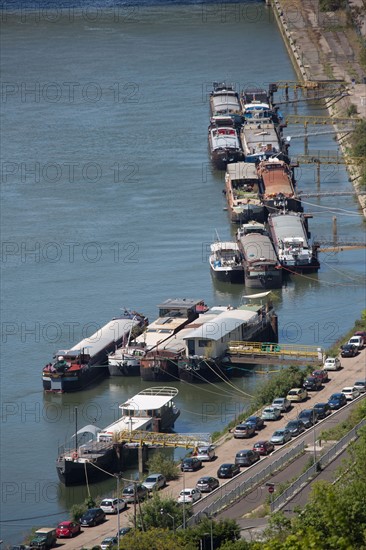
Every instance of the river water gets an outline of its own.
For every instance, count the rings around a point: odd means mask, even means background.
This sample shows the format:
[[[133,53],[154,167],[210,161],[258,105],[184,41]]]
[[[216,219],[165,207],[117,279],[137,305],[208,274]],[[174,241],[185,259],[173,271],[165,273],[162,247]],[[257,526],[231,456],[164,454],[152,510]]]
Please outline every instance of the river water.
[[[1,67],[3,76],[1,141],[2,177],[1,236],[2,241],[1,464],[1,537],[7,543],[20,541],[29,528],[67,519],[67,507],[85,497],[85,489],[66,489],[58,483],[55,467],[58,446],[68,440],[74,430],[74,407],[78,406],[80,424],[95,423],[102,427],[116,419],[119,403],[148,385],[135,378],[107,379],[93,389],[72,395],[43,395],[40,371],[57,349],[70,346],[115,316],[123,306],[141,311],[152,320],[157,316],[157,304],[169,297],[201,297],[209,304],[240,304],[243,288],[212,284],[206,254],[216,229],[222,238],[230,237],[230,226],[223,195],[223,174],[211,170],[207,155],[208,93],[214,80],[234,81],[241,88],[251,85],[266,86],[273,80],[295,80],[295,74],[271,14],[262,3],[234,4],[168,4],[147,2],[134,6],[120,2],[77,4],[67,2],[55,4],[37,2],[29,12],[17,2],[3,2],[8,11],[2,14]],[[272,294],[279,318],[280,341],[328,346],[354,323],[365,303],[365,250],[356,250],[344,253],[322,255],[319,274],[297,278]],[[219,431],[248,404],[264,370],[259,367],[232,382],[201,386],[177,382],[180,413],[175,430],[186,433]],[[337,215],[339,238],[346,240],[363,240],[363,223],[354,197],[308,199],[304,209],[315,214],[309,224],[314,238],[331,238],[332,216]],[[322,168],[322,191],[352,189],[343,166]],[[305,191],[316,190],[314,169],[298,169],[298,187]],[[310,149],[337,150],[331,135],[310,138]],[[92,487],[93,497],[115,488],[113,480]],[[319,105],[299,106],[299,113],[322,113]],[[293,138],[290,153],[302,152],[302,142]],[[287,129],[294,135],[302,132],[297,128]]]

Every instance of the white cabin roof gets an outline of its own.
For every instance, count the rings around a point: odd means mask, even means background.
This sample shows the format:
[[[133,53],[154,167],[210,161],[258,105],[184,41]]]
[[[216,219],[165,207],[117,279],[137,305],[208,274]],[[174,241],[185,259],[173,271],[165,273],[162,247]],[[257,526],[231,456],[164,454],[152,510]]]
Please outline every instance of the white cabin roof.
[[[81,353],[89,354],[92,357],[98,353],[109,344],[120,339],[125,335],[130,332],[131,328],[139,323],[138,319],[117,318],[112,320],[89,337],[84,339],[69,350],[64,354]]]
[[[164,406],[178,394],[178,390],[176,388],[168,387],[151,387],[143,390],[119,406],[120,409],[132,409],[136,411],[138,415],[145,411],[158,409]]]
[[[236,163],[232,163],[227,165],[226,171],[229,176],[231,180],[254,179],[259,179],[255,163],[239,162]]]
[[[211,252],[216,253],[214,252],[225,251],[229,252],[232,251],[235,255],[239,250],[238,245],[234,242],[216,242],[210,245],[211,251]]]
[[[205,323],[200,327],[194,330],[185,337],[185,339],[204,339],[217,341],[228,334],[241,325],[249,323],[257,318],[257,312],[241,309],[228,309],[217,317],[215,319]]]

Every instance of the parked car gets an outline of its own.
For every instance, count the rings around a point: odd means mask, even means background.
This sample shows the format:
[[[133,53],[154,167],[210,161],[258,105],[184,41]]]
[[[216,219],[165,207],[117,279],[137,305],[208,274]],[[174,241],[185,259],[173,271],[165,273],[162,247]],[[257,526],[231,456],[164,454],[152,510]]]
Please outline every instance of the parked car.
[[[264,420],[268,420],[272,421],[277,420],[281,417],[281,410],[275,407],[267,407],[263,409],[261,417]]]
[[[309,376],[304,380],[303,387],[305,389],[308,391],[317,391],[321,389],[322,387],[322,382],[323,381],[318,378],[313,376]]]
[[[301,420],[297,419],[293,419],[295,420],[290,420],[285,427],[289,432],[292,438],[298,435],[299,435],[305,431],[305,426],[304,424]]]
[[[137,483],[135,484],[131,484],[126,486],[123,490],[122,495],[123,499],[128,503],[134,503],[136,498],[136,502],[144,500],[148,495],[148,489],[142,484]]]
[[[271,443],[275,445],[281,445],[286,443],[291,440],[291,434],[289,430],[285,428],[282,428],[275,431],[270,439]]]
[[[346,357],[354,357],[357,355],[358,351],[357,347],[353,344],[348,344],[350,343],[343,345],[341,348],[341,356],[345,358]]]
[[[198,490],[200,489],[192,488],[186,488],[180,492],[177,502],[180,503],[192,503],[202,498],[201,492]]]
[[[118,535],[117,537],[113,536],[114,537],[107,537],[101,542],[100,546],[101,550],[108,550],[112,548],[113,546],[117,545],[118,541]]]
[[[366,381],[364,380],[362,381],[356,381],[353,386],[357,388],[360,392],[361,393],[365,393],[366,389]]]
[[[341,362],[339,358],[337,357],[329,357],[325,359],[324,366],[323,365],[324,370],[329,371],[336,371],[340,369],[341,367]]]
[[[321,380],[322,383],[328,382],[329,380],[329,378],[328,371],[324,369],[321,369],[313,371],[312,376]]]
[[[199,446],[197,449],[197,453],[196,458],[197,458],[202,461],[211,461],[215,459],[216,457],[215,450],[215,446],[213,445],[209,445],[207,446]]]
[[[332,410],[336,410],[340,408],[345,405],[346,405],[347,401],[346,396],[342,393],[333,393],[328,400],[329,405]]]
[[[257,451],[251,450],[241,450],[236,453],[235,460],[235,464],[239,465],[240,466],[250,466],[252,465],[259,460],[260,460],[260,455]]]
[[[318,419],[322,419],[331,414],[331,409],[329,405],[330,404],[323,402],[325,403],[316,403],[313,408],[315,410],[316,410],[318,417]]]
[[[128,532],[130,532],[132,528],[130,527],[124,527],[120,528],[119,532],[119,536],[121,537],[125,536]],[[117,531],[116,537],[118,538],[118,533]]]
[[[301,420],[306,428],[308,428],[312,426],[318,422],[316,410],[312,409],[304,409],[304,410],[300,412],[298,416],[298,420]]]
[[[264,428],[264,421],[260,416],[256,416],[254,415],[247,418],[244,423],[250,425],[254,427],[255,431],[257,431],[263,428]]]
[[[124,499],[111,498],[107,498],[102,500],[100,507],[106,514],[117,514],[119,509],[119,511],[121,511],[126,509],[127,508],[127,504]]]
[[[291,409],[291,403],[287,398],[281,397],[273,400],[271,406],[274,407],[278,408],[282,411],[280,412],[286,412]]]
[[[159,473],[151,473],[145,480],[142,484],[149,491],[159,490],[160,489],[165,487],[166,485],[166,480],[165,476]]]
[[[210,492],[219,487],[219,481],[217,478],[210,476],[204,476],[199,479],[196,484],[196,488],[200,490],[201,493],[205,493]]]
[[[202,461],[195,457],[189,457],[184,459],[183,460],[181,464],[181,471],[195,471],[201,468],[202,466]]]
[[[47,550],[51,548],[56,544],[57,541],[56,528],[44,527],[36,530],[32,539],[30,542],[30,546],[32,549],[37,548],[41,550]]]
[[[237,464],[229,463],[223,463],[219,468],[217,472],[217,477],[220,478],[231,478],[240,473],[240,468]]]
[[[81,529],[80,524],[76,522],[72,521],[64,521],[59,523],[56,529],[56,534],[57,538],[61,538],[68,537],[70,538],[80,533]]]
[[[353,345],[357,346],[356,347],[359,351],[363,349],[365,342],[364,343],[364,338],[360,335],[354,335],[349,339],[348,344]]]
[[[360,396],[360,392],[359,391],[356,387],[352,386],[346,386],[348,387],[344,387],[341,392],[342,393],[345,395],[347,400],[351,401],[354,399],[355,399]]]
[[[301,402],[306,400],[308,396],[307,391],[303,388],[294,388],[289,391],[287,395],[287,399],[292,402]]]
[[[260,440],[253,445],[253,450],[257,452],[261,455],[267,455],[274,451],[274,444],[267,440]]]
[[[236,438],[247,438],[251,437],[255,435],[255,430],[253,426],[254,425],[246,424],[239,424],[241,425],[237,425],[233,431],[233,437]]]
[[[105,512],[100,508],[92,508],[90,509],[89,509],[81,516],[80,521],[80,525],[84,527],[88,527],[95,526],[99,523],[102,523],[105,519]]]

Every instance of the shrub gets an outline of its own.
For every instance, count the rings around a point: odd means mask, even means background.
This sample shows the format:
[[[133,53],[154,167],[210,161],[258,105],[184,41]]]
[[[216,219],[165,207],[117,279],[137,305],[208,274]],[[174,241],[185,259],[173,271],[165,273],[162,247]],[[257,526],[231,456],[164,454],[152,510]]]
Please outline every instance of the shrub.
[[[165,476],[168,481],[176,479],[179,477],[179,469],[178,465],[174,462],[173,458],[168,457],[163,454],[163,452],[157,452],[147,461],[147,465],[149,473],[161,473]]]

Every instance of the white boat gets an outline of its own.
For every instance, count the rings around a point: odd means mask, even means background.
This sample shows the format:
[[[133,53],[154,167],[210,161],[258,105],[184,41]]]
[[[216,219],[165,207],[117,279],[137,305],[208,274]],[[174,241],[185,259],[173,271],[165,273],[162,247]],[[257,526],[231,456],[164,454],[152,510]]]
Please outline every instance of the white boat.
[[[244,273],[238,245],[234,242],[223,242],[219,240],[210,246],[211,250],[211,254],[209,260],[211,271],[214,277],[220,282],[237,283],[244,284]]]
[[[61,452],[56,462],[56,468],[60,481],[66,485],[85,484],[126,468],[130,459],[130,453],[126,441],[130,433],[135,431],[154,432],[170,431],[174,426],[175,420],[179,417],[180,413],[173,400],[179,392],[175,387],[148,387],[120,405],[121,415],[119,419],[103,429],[92,426],[87,426],[75,432],[72,448]],[[83,435],[92,436],[85,444],[81,440]]]

